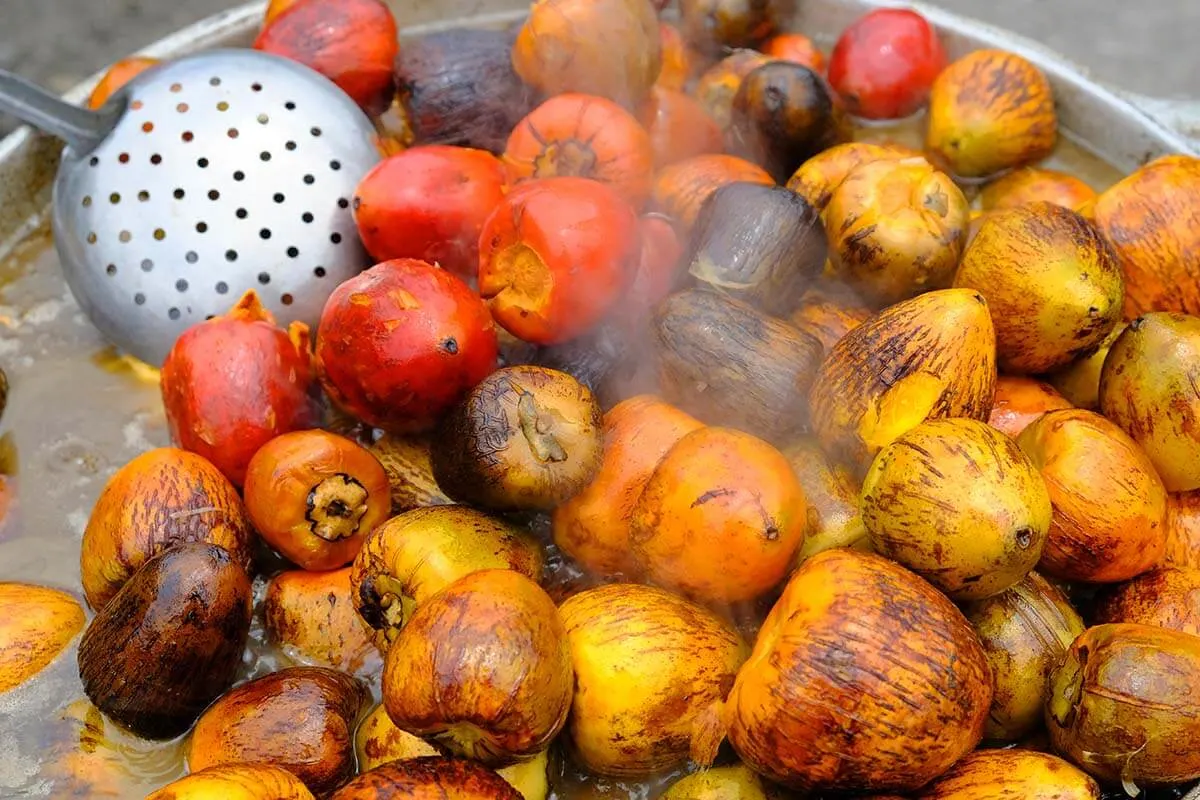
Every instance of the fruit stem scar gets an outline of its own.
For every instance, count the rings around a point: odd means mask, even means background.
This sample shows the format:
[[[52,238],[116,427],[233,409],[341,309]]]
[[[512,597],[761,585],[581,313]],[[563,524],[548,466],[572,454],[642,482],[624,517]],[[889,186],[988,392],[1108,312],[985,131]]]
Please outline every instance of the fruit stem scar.
[[[534,160],[535,177],[572,176],[589,176],[596,170],[597,156],[587,143],[572,138],[550,143]]]
[[[355,534],[363,517],[367,511],[368,492],[358,480],[344,473],[339,473],[322,480],[311,489],[307,497],[305,518],[310,524],[309,529],[312,534],[326,541],[337,541]]]
[[[391,642],[407,622],[415,608],[415,602],[405,593],[403,584],[389,573],[375,573],[367,576],[360,589],[359,595],[362,602],[360,613],[365,621],[374,629],[384,631]]]
[[[541,414],[533,394],[515,385],[513,389],[519,393],[517,408],[518,419],[521,431],[538,461],[559,463],[567,460],[567,453],[553,433],[553,420],[546,415]]]

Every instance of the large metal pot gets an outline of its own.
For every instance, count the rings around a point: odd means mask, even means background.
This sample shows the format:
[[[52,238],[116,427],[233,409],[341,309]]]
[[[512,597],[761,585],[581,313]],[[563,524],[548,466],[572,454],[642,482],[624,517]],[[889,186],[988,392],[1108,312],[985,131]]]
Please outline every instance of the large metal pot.
[[[0,580],[28,580],[78,590],[79,541],[89,510],[104,481],[119,466],[146,448],[168,442],[156,384],[144,382],[105,353],[104,344],[74,303],[55,265],[45,217],[60,144],[23,128],[0,143],[0,363],[9,374],[12,390],[0,445],[0,473],[19,460],[17,508],[0,530]],[[1095,84],[1082,70],[1032,42],[934,8],[918,6],[943,31],[952,56],[987,46],[1020,52],[1043,69],[1054,85],[1065,135],[1124,172],[1166,152],[1200,153],[1200,126],[1196,109],[1138,98]],[[56,718],[65,702],[82,696],[72,654],[67,654],[36,682],[0,698],[0,796],[49,797],[54,790],[36,774],[45,754],[46,721]],[[448,24],[499,23],[515,18],[527,7],[527,0],[394,0],[394,10],[407,35]],[[258,1],[200,22],[146,48],[144,54],[167,58],[218,45],[248,45],[259,24],[266,3]],[[893,4],[880,0],[804,0],[794,27],[827,42],[864,9]],[[142,767],[142,793],[179,773],[177,758],[157,767]],[[72,90],[68,98],[82,103],[98,76]]]

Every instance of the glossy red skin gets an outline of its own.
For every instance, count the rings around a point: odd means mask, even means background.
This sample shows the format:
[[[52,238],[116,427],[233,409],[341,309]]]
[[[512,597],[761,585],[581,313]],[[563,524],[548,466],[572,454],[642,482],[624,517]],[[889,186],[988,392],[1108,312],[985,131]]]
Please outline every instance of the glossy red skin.
[[[540,346],[560,343],[582,335],[602,320],[621,298],[634,277],[640,249],[638,218],[632,207],[607,185],[590,179],[574,177],[555,177],[529,181],[512,190],[485,223],[480,239],[479,288],[498,324],[520,339]],[[517,309],[509,301],[508,292],[501,292],[510,280],[500,263],[506,250],[521,244],[537,252],[549,275],[550,287],[544,303]]]
[[[298,0],[269,22],[255,40],[253,48],[295,60],[326,76],[340,87],[361,107],[370,112],[380,112],[389,106],[394,85],[394,64],[399,50],[396,21],[383,0]]]
[[[843,32],[831,55],[828,72],[830,84],[844,100],[850,113],[869,119],[899,119],[915,113],[927,102],[932,84],[947,63],[946,53],[933,27],[919,13],[904,9],[880,9],[864,15]]]
[[[439,265],[465,278],[473,279],[477,271],[479,234],[485,220],[504,197],[505,171],[501,161],[487,151],[455,146],[430,145],[415,147],[388,158],[372,169],[361,181],[354,198],[353,211],[362,242],[376,262],[404,258],[415,258]]]
[[[317,356],[320,379],[328,395],[345,411],[373,426],[400,434],[431,429],[441,415],[470,389],[496,368],[498,348],[496,329],[487,308],[466,283],[448,271],[416,259],[397,259],[380,263],[338,286],[324,308],[318,331]]]
[[[248,463],[260,447],[280,434],[317,426],[319,414],[313,398],[314,376],[306,326],[294,324],[292,335],[281,329],[255,299],[248,309],[245,297],[231,312],[193,326],[178,338],[161,369],[161,389],[170,435],[176,445],[210,460],[235,486],[242,487]]]

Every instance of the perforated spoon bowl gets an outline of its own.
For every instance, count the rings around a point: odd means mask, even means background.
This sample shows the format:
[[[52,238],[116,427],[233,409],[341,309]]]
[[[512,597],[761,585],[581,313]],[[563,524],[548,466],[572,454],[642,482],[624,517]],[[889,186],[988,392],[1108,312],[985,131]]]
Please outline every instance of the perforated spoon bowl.
[[[53,235],[67,284],[86,314],[105,337],[129,354],[158,367],[180,333],[195,323],[226,311],[251,287],[282,324],[298,319],[315,326],[326,299],[337,285],[369,265],[349,208],[357,184],[380,158],[371,121],[333,82],[303,65],[255,50],[222,48],[163,63],[139,75],[102,110],[94,112],[67,104],[15,76],[0,73],[0,108],[67,142],[53,192]]]

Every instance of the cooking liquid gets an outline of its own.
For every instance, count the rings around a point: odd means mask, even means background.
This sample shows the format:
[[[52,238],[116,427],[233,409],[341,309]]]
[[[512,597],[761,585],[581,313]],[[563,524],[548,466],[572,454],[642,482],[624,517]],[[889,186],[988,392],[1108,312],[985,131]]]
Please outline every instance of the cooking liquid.
[[[11,383],[8,405],[1,422],[0,469],[10,473],[0,492],[15,492],[0,525],[0,580],[30,582],[64,589],[81,599],[79,565],[80,541],[91,507],[107,479],[122,465],[147,449],[169,443],[157,384],[140,375],[111,351],[83,315],[62,280],[47,230],[32,236],[0,263],[0,361]],[[83,695],[76,664],[77,639],[51,666],[21,687],[0,695],[0,798],[139,798],[184,773],[185,741],[144,742],[105,720]],[[553,797],[569,800],[654,797],[683,770],[646,782],[620,782],[585,775],[557,752],[551,770]],[[1065,136],[1047,166],[1075,174],[1100,191],[1118,179],[1119,172]],[[300,661],[265,643],[261,615],[256,616],[241,678],[248,679]],[[920,147],[922,119],[914,118],[898,124],[860,128],[858,138],[870,141],[892,140]],[[550,582],[561,586],[579,579],[574,567],[551,558]],[[264,577],[255,582],[256,600],[266,591]],[[378,677],[367,676],[378,701]]]

